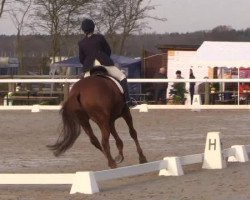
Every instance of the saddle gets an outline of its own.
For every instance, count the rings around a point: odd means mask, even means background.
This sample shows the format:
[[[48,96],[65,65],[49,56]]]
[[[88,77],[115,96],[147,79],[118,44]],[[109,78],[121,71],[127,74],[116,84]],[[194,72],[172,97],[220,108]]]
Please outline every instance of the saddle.
[[[95,75],[102,76],[102,77],[111,79],[117,86],[122,94],[124,93],[123,89],[119,81],[120,80],[118,80],[115,78],[109,75],[107,69],[105,67],[101,66],[96,66],[90,69],[90,76]]]
[[[102,66],[96,66],[90,69],[90,75],[96,75],[109,76],[108,73],[108,71]]]

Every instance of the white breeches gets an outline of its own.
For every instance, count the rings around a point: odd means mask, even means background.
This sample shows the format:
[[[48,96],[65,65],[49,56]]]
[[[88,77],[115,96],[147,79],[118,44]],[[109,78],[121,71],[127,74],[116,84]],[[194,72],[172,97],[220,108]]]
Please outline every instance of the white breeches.
[[[125,78],[126,78],[125,74],[118,68],[115,66],[103,66],[108,72],[109,75],[115,78],[120,81],[124,79]],[[89,71],[85,73],[84,76],[85,77],[86,77],[90,76],[90,72]]]

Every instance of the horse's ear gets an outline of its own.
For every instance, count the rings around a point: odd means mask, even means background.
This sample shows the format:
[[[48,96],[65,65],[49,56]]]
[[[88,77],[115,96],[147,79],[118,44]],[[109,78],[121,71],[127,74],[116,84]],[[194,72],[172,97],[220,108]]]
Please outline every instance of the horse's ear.
[[[101,66],[97,66],[93,67],[90,71],[90,75],[107,75],[108,73],[107,69],[105,67]]]

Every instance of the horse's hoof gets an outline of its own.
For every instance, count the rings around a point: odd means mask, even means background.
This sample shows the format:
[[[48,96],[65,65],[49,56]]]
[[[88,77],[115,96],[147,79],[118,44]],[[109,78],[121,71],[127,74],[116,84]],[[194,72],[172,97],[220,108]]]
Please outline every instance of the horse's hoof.
[[[117,165],[118,164],[121,163],[124,159],[125,158],[121,155],[119,155],[115,157],[115,161]]]
[[[118,168],[117,167],[117,165],[115,164],[113,164],[108,166],[112,169]]]
[[[148,162],[146,158],[144,157],[142,158],[140,158],[139,161],[140,164],[147,163]]]

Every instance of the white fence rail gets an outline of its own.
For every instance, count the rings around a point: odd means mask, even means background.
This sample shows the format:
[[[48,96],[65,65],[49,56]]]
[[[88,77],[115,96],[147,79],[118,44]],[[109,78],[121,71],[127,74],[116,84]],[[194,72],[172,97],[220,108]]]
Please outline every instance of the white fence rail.
[[[212,83],[214,82],[219,83],[217,82],[226,83],[231,83],[250,82],[250,79],[128,79],[129,84],[130,83],[146,83],[167,82],[171,83],[180,82],[187,82],[185,83],[194,82],[198,83],[201,82],[207,82]],[[149,109],[197,109],[250,109],[250,104],[239,105],[239,99],[238,101],[238,105],[198,105],[200,106],[194,105],[196,106],[190,105],[147,105],[146,110]],[[60,79],[22,79],[18,78],[20,79],[0,79],[0,83],[74,83],[78,81],[80,79],[66,79],[68,78]],[[31,110],[32,108],[33,107],[27,106],[0,106],[0,110]],[[61,107],[59,106],[40,106],[41,111],[42,110],[57,110]],[[134,109],[145,110],[145,105],[144,108],[140,105]]]
[[[153,105],[141,104],[131,109],[133,110],[137,110],[140,112],[148,112],[148,110],[163,110],[161,109],[168,110],[189,110],[193,111],[208,110],[250,110],[250,104],[248,105]],[[59,110],[61,109],[61,105],[37,105],[23,106],[19,106],[15,105],[13,106],[0,106],[0,111],[9,111],[26,110],[34,112],[35,109],[36,111],[35,112],[37,112],[45,110],[49,111],[52,110]]]
[[[146,79],[140,78],[142,79],[128,79],[128,82],[133,83],[147,83],[164,82],[168,82],[172,83],[179,82],[187,82],[185,83],[194,82],[207,82],[211,83],[215,82],[228,83],[234,82],[232,83],[245,82],[250,82],[250,79]],[[64,79],[0,79],[0,83],[74,83],[78,81],[80,79],[70,79],[66,78]]]

